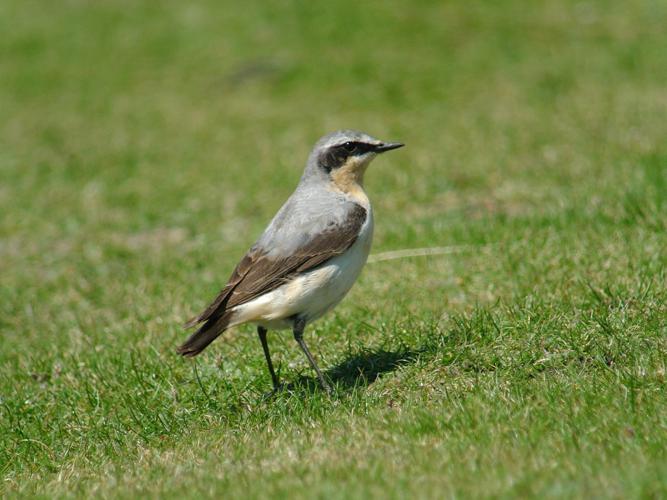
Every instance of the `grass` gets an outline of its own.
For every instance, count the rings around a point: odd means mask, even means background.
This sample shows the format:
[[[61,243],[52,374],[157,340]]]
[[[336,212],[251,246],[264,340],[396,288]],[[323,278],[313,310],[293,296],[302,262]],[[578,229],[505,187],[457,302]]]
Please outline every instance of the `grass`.
[[[667,287],[667,120],[666,4],[650,0],[571,2],[376,2],[278,3],[160,2],[8,1],[0,4],[0,464],[2,496],[31,496],[426,497],[663,497],[667,495]],[[179,324],[207,303],[296,183],[310,146],[321,134],[348,126],[409,146],[372,164],[366,184],[376,210],[375,252],[425,247],[462,246],[458,253],[371,263],[337,311],[306,330],[309,345],[336,387],[331,398],[318,389],[312,372],[289,334],[270,333],[269,340],[289,390],[268,401],[262,395],[271,387],[259,343],[250,326],[231,331],[193,362],[176,357],[173,349],[186,337]]]

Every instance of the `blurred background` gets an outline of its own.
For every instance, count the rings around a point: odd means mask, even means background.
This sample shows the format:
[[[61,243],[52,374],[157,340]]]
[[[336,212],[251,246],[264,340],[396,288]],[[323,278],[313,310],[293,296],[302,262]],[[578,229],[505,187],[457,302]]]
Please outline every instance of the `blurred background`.
[[[81,427],[58,439],[44,429],[42,437],[50,452],[7,438],[5,451],[15,478],[37,467],[74,460],[64,443],[98,432],[99,415],[110,415],[87,400],[78,375],[65,383],[61,371],[107,379],[109,404],[116,407],[119,429],[141,427],[130,415],[143,411],[112,396],[138,384],[124,378],[133,362],[151,371],[170,365],[163,377],[194,385],[190,367],[173,357],[173,348],[185,337],[179,325],[209,300],[297,183],[310,148],[321,135],[340,128],[356,128],[383,139],[405,142],[408,147],[373,163],[365,182],[376,210],[375,252],[408,248],[454,246],[465,249],[454,256],[371,264],[348,300],[316,329],[315,347],[326,366],[344,362],[347,350],[383,346],[397,335],[405,345],[439,325],[446,332],[452,316],[467,317],[480,307],[492,312],[503,304],[528,322],[506,313],[510,329],[504,345],[543,356],[545,333],[528,326],[538,316],[558,341],[583,320],[574,311],[598,302],[591,290],[607,290],[611,297],[634,297],[635,317],[622,331],[647,331],[641,319],[664,310],[667,134],[667,3],[657,0],[599,1],[375,1],[285,2],[67,1],[2,0],[0,12],[0,361],[5,378],[2,399],[40,437],[40,419],[48,414],[59,426],[76,407],[85,417]],[[260,353],[249,328],[231,334],[202,361],[209,395],[243,400],[242,387],[260,392],[266,381]],[[287,335],[275,348],[287,378],[301,362]],[[174,403],[166,392],[153,402],[176,429],[185,403]],[[52,382],[54,394],[77,394],[70,406],[48,396],[40,385]],[[664,325],[656,318],[652,349],[658,356]],[[413,320],[413,333],[392,327]],[[188,411],[206,413],[192,397]],[[149,444],[159,431],[143,428]],[[5,419],[8,437],[17,425]],[[19,401],[32,400],[35,414]]]
[[[361,6],[353,2],[250,2],[242,7],[222,2],[6,2],[0,6],[0,126],[0,207],[5,291],[4,316],[15,321],[24,304],[39,300],[41,292],[59,296],[79,283],[82,295],[110,293],[107,276],[119,286],[135,286],[139,273],[151,280],[168,271],[193,279],[193,264],[230,264],[222,254],[236,255],[250,244],[296,184],[310,147],[319,136],[338,128],[359,128],[384,139],[405,141],[410,149],[375,164],[366,181],[378,213],[376,249],[454,244],[483,239],[487,224],[471,236],[468,220],[483,217],[534,217],[555,211],[596,209],[622,217],[604,194],[617,195],[653,173],[664,157],[667,62],[664,57],[666,5],[658,1],[612,2],[378,2]]]

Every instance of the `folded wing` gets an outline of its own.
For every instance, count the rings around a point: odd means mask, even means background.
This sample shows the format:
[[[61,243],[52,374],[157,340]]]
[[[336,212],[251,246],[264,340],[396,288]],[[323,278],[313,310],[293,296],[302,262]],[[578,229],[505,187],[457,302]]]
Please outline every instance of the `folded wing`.
[[[308,271],[345,252],[356,240],[367,217],[367,210],[358,204],[351,203],[344,218],[338,222],[333,221],[287,255],[281,255],[257,244],[251,248],[234,270],[228,282],[215,299],[202,313],[186,323],[187,328],[203,323],[199,329],[178,349],[179,353],[186,356],[193,356],[199,353],[228,327],[230,311],[235,307],[248,302],[277,288],[298,274]]]

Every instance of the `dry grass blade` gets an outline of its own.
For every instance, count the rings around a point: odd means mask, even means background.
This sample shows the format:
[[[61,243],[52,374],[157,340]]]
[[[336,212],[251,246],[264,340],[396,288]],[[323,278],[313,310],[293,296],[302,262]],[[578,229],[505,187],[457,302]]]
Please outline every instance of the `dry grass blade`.
[[[461,245],[441,247],[434,247],[406,249],[383,252],[370,255],[367,262],[372,263],[407,258],[453,254],[476,250],[486,249],[495,246],[495,244],[489,244],[487,245]]]

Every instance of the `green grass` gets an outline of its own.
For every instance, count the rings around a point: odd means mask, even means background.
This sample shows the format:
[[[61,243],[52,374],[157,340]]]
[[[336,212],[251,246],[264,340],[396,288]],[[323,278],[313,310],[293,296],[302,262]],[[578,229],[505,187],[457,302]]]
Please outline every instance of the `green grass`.
[[[242,8],[232,2],[47,2],[10,0],[0,3],[0,492],[1,496],[29,496],[408,497],[667,497],[667,90],[667,4],[658,1],[414,2],[247,2]],[[369,264],[348,298],[330,315],[306,330],[308,343],[336,387],[330,398],[319,390],[308,364],[287,332],[269,334],[281,377],[292,386],[270,401],[262,396],[271,387],[259,342],[250,326],[230,331],[195,361],[180,359],[173,350],[186,336],[179,324],[206,304],[297,182],[309,148],[320,135],[346,126],[409,145],[374,162],[365,182],[377,213],[374,252],[417,247],[462,246],[460,253]]]

